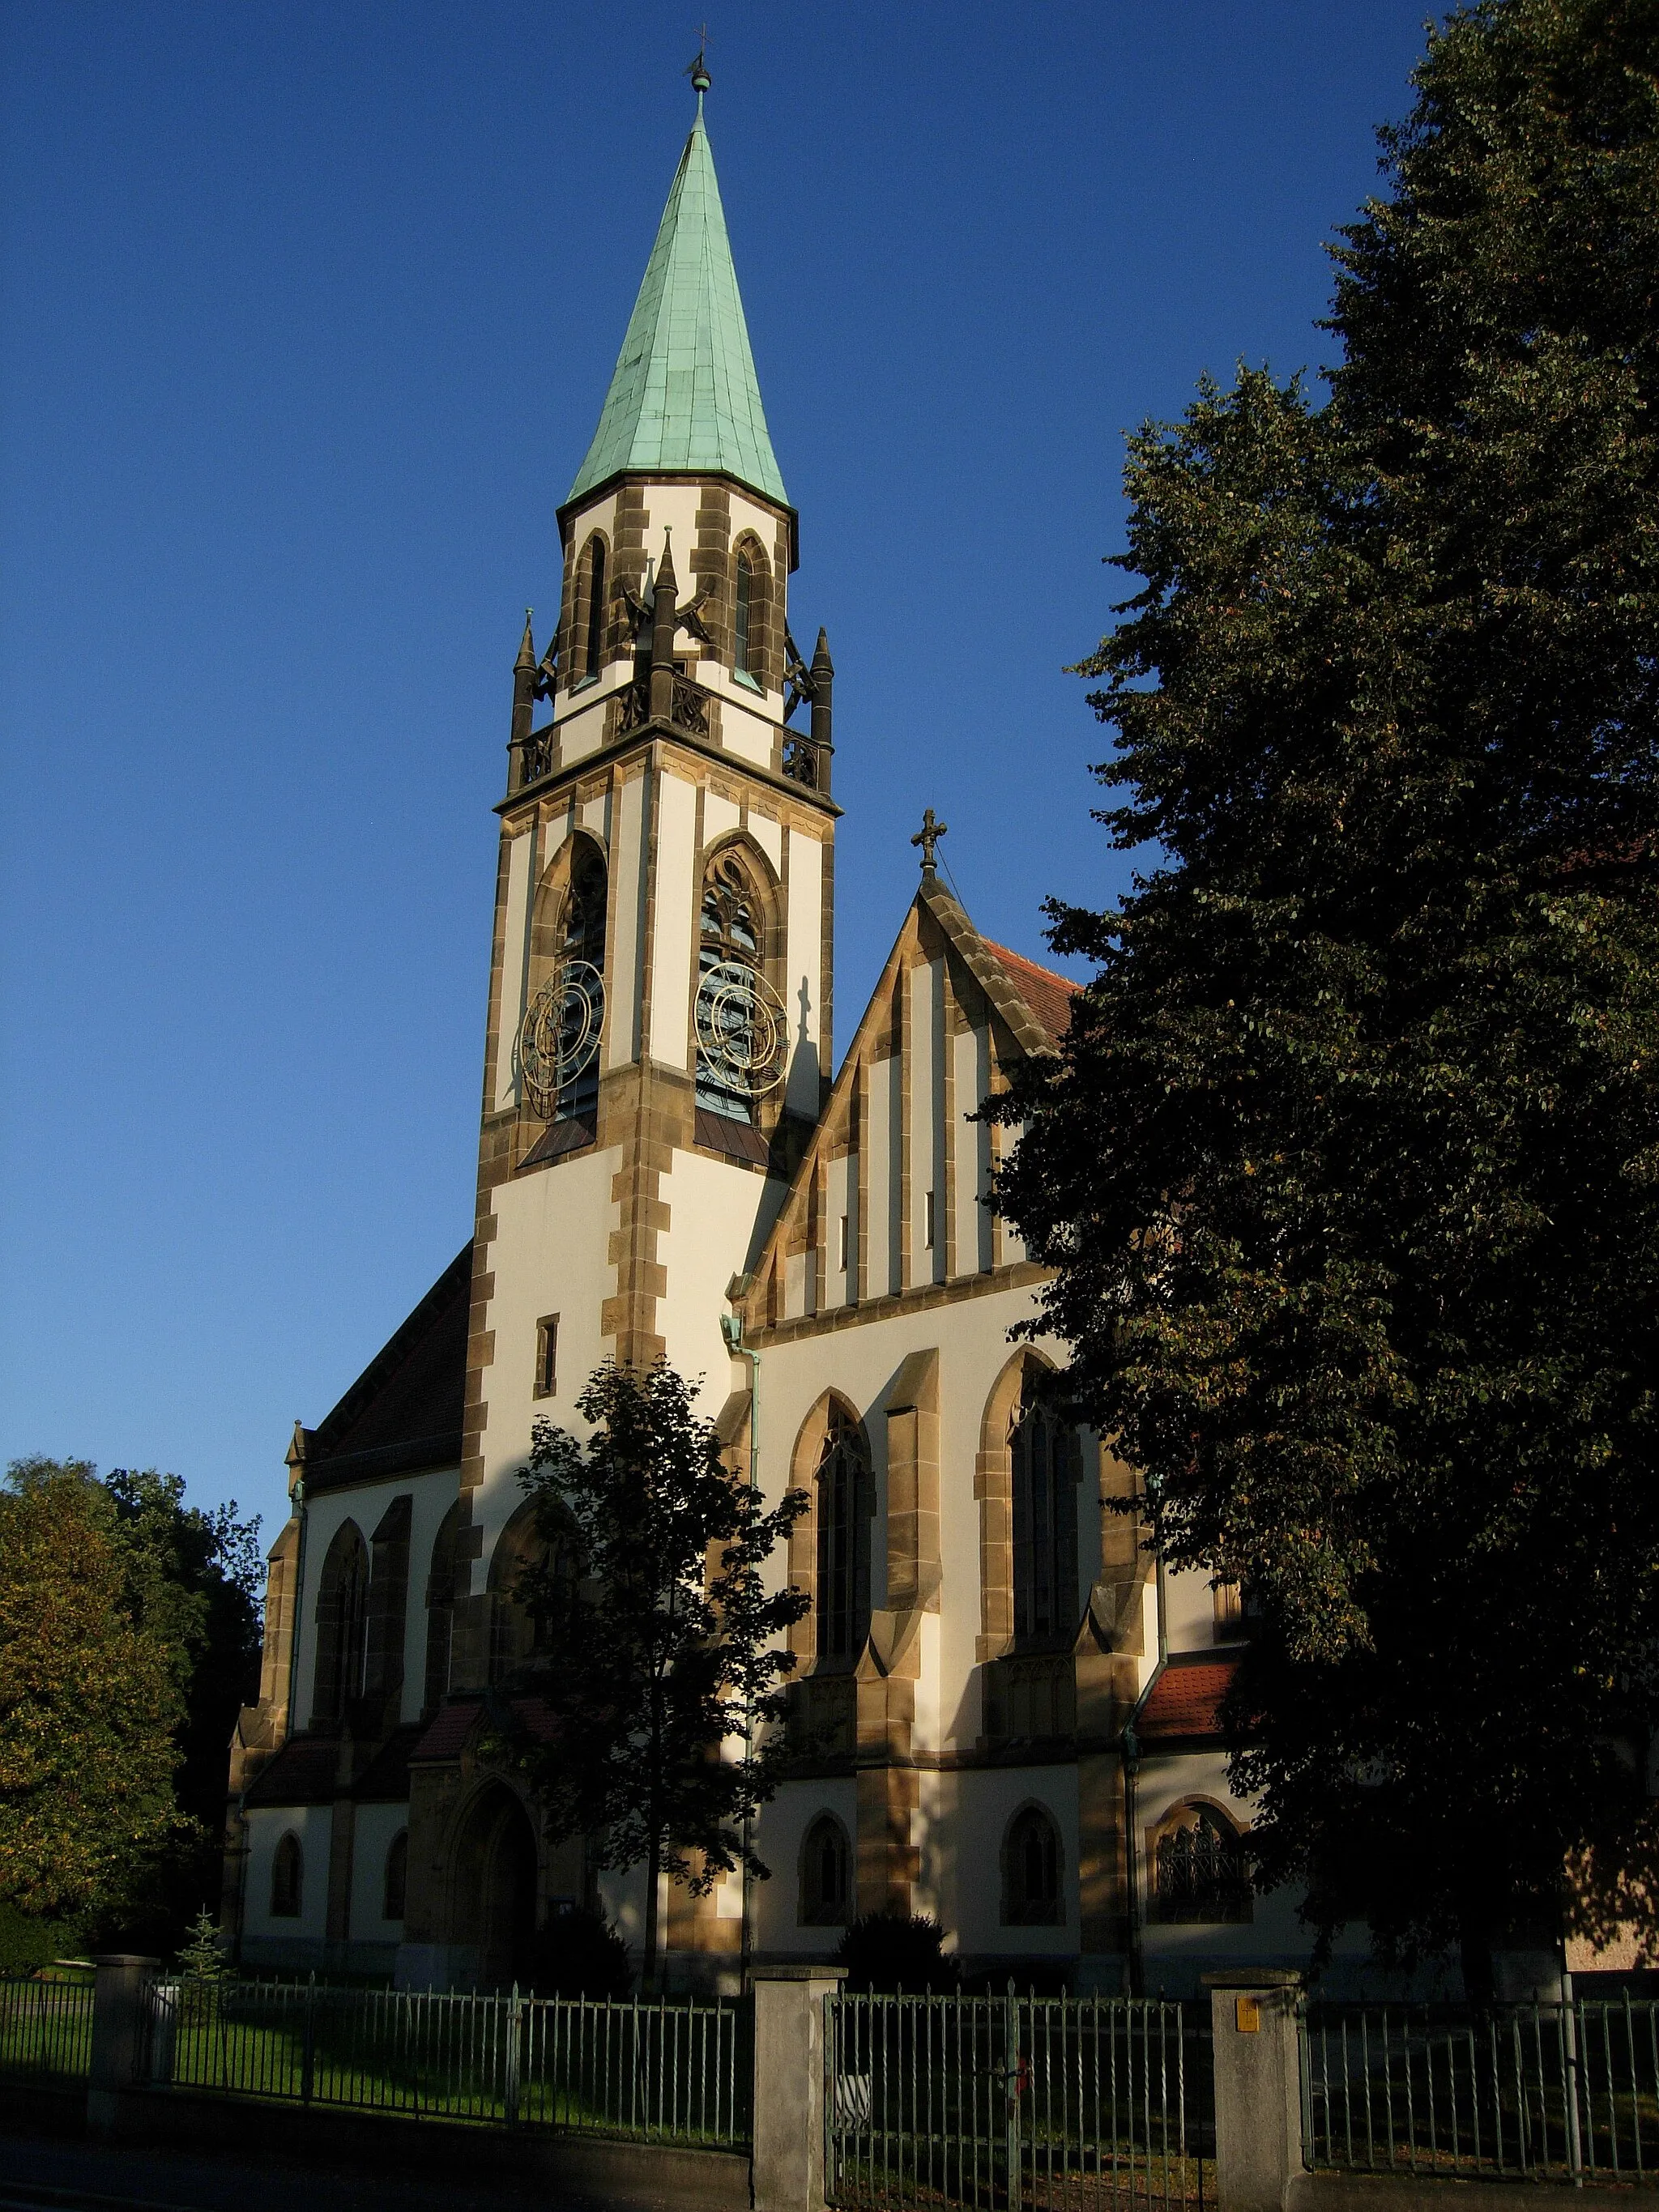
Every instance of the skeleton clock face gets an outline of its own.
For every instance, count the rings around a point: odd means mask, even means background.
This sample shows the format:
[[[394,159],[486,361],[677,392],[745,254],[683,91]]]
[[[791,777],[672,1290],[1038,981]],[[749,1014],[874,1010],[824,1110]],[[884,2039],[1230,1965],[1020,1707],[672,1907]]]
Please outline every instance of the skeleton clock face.
[[[533,1111],[543,1120],[554,1119],[561,1098],[592,1066],[598,1055],[605,1012],[605,985],[600,970],[591,961],[568,960],[532,999],[520,1029],[516,1054],[526,1096]]]

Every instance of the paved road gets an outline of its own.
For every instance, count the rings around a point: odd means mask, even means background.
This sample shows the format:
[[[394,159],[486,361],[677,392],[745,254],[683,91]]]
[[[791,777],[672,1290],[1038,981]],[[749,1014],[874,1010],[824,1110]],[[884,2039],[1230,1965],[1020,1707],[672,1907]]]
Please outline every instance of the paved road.
[[[95,2147],[83,2142],[7,2134],[0,2136],[0,2212],[501,2212],[501,2208],[536,2206],[539,2212],[561,2212],[555,2199],[494,2179],[477,2188],[451,2181],[427,2184],[391,2172],[380,2179],[359,2171],[335,2172],[313,2165],[259,2164],[142,2149]]]

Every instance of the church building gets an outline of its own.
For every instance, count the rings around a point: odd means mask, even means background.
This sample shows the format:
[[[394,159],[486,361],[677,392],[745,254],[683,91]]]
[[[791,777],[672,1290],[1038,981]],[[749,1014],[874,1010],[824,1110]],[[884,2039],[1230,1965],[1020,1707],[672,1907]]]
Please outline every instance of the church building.
[[[733,1987],[740,1961],[827,1959],[854,1914],[885,1907],[934,1916],[967,1969],[1177,1994],[1217,1962],[1295,1963],[1307,1954],[1291,1899],[1250,1896],[1215,1717],[1246,1627],[1234,1592],[1160,1570],[1132,1512],[1136,1477],[1044,1387],[1065,1347],[1009,1337],[1032,1314],[1042,1273],[985,1201],[1004,1134],[972,1116],[1024,1058],[1054,1048],[1073,987],[1036,961],[986,939],[936,872],[934,823],[923,825],[915,891],[839,1065],[834,1049],[835,752],[834,672],[826,635],[799,650],[788,602],[800,526],[769,441],[702,113],[699,101],[592,442],[557,515],[563,574],[557,629],[541,651],[527,622],[516,664],[493,917],[474,1235],[337,1406],[288,1451],[293,1514],[271,1549],[262,1686],[232,1745],[225,1917],[248,1967],[391,1975],[404,1987],[501,1987],[573,1905],[600,1903],[639,1954],[644,1875],[599,1871],[483,1753],[494,1711],[536,1708],[533,1627],[514,1593],[538,1539],[519,1481],[538,1416],[572,1426],[575,1395],[600,1361],[670,1362],[703,1387],[734,1475],[811,1501],[775,1571],[811,1598],[793,1638],[793,1765],[756,1831],[771,1878],[697,1897],[665,1881],[660,1919],[669,1986]],[[848,823],[902,850],[914,824]]]

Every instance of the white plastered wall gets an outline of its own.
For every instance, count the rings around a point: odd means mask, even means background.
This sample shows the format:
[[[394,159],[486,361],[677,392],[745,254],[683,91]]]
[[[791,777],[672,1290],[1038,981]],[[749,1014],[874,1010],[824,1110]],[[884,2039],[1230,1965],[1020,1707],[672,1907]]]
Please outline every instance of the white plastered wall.
[[[823,1067],[823,1008],[822,964],[824,874],[823,843],[795,828],[788,833],[787,859],[787,896],[785,1003],[792,1030],[792,1045],[785,1102],[796,1112],[816,1116],[819,1109]]]
[[[757,1833],[763,1857],[771,1871],[769,1881],[754,1884],[751,1892],[756,1948],[763,1952],[819,1956],[834,1950],[841,1938],[838,1927],[800,1924],[800,1854],[807,1828],[824,1812],[839,1819],[855,1851],[857,1828],[856,1783],[850,1776],[786,1783],[763,1813]]]
[[[659,1257],[666,1272],[666,1294],[658,1301],[657,1323],[671,1363],[687,1378],[703,1378],[702,1407],[709,1414],[717,1413],[727,1394],[732,1368],[720,1332],[720,1316],[726,1309],[725,1293],[732,1276],[749,1267],[764,1224],[769,1223],[783,1194],[782,1183],[747,1169],[686,1151],[676,1151],[671,1170],[663,1176],[659,1192],[669,1210],[669,1227],[659,1236]],[[746,1388],[746,1364],[738,1387]]]
[[[333,1814],[329,1806],[252,1808],[247,1814],[247,1857],[245,1874],[244,1931],[248,1936],[274,1940],[322,1940],[325,1933],[329,1868]],[[270,1911],[274,1856],[282,1835],[291,1831],[299,1840],[301,1854],[301,1912],[297,1917],[273,1917]]]
[[[387,1920],[383,1914],[386,1861],[392,1841],[408,1826],[408,1804],[366,1803],[357,1806],[354,1829],[349,1935],[353,1941],[396,1944],[403,1939],[403,1919]]]
[[[563,1426],[573,1424],[574,1396],[609,1348],[600,1334],[603,1299],[615,1292],[616,1270],[609,1244],[620,1218],[611,1185],[622,1156],[616,1147],[580,1153],[497,1187],[491,1201],[498,1229],[489,1254],[495,1285],[483,1326],[494,1334],[494,1360],[483,1380],[489,1416],[483,1435],[484,1478],[473,1502],[474,1520],[483,1530],[483,1553],[472,1565],[474,1593],[483,1591],[495,1540],[524,1498],[515,1477],[530,1448],[532,1420],[538,1413]],[[534,1396],[538,1322],[551,1313],[558,1315],[557,1390],[548,1399]]]

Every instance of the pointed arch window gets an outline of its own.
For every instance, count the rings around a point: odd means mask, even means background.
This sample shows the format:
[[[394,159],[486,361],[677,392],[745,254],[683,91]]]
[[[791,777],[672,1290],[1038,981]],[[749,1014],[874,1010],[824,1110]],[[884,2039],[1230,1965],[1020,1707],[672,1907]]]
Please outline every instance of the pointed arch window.
[[[313,1719],[323,1723],[338,1722],[349,1703],[362,1694],[368,1610],[368,1550],[354,1522],[348,1520],[337,1530],[324,1559],[316,1608],[317,1653]]]
[[[752,562],[747,550],[738,550],[736,564],[734,599],[733,665],[735,672],[754,678],[753,654],[754,651],[755,574]]]
[[[696,1102],[698,1107],[735,1121],[756,1123],[759,1101],[781,1080],[787,1035],[783,1007],[763,975],[763,912],[759,896],[740,858],[730,850],[715,856],[705,876],[699,915],[699,983],[695,1014],[697,1059]]]
[[[596,678],[600,672],[603,658],[607,605],[606,596],[607,571],[606,551],[604,540],[596,534],[589,542],[586,618],[582,672],[586,678]]]
[[[1011,1821],[1004,1844],[1004,1925],[1060,1925],[1064,1919],[1060,1842],[1055,1822],[1042,1807],[1026,1806]]]
[[[869,1544],[870,1469],[860,1427],[844,1410],[832,1409],[816,1480],[817,1535],[816,1644],[819,1659],[850,1658],[860,1649],[866,1629],[869,1598]]]
[[[1066,1424],[1033,1375],[1027,1381],[1012,1441],[1014,1630],[1018,1642],[1031,1644],[1059,1639],[1073,1632],[1078,1607],[1076,1492],[1081,1452],[1076,1431]]]
[[[451,1506],[441,1523],[433,1545],[427,1593],[427,1624],[424,1691],[424,1708],[430,1713],[441,1703],[449,1687],[456,1593],[460,1508],[458,1503]]]
[[[802,1849],[799,1923],[808,1926],[844,1926],[851,1917],[852,1882],[852,1852],[846,1828],[833,1814],[825,1813],[815,1819],[808,1828]]]
[[[299,1837],[290,1830],[278,1840],[272,1863],[270,1912],[271,1917],[298,1918],[302,1909],[303,1857]]]
[[[597,1121],[600,1046],[605,1018],[605,968],[607,929],[608,872],[605,854],[594,841],[580,833],[574,838],[562,893],[556,876],[545,880],[538,895],[532,937],[532,976],[539,978],[520,1026],[514,1053],[526,1103],[538,1118],[551,1124],[579,1124],[575,1130],[544,1133],[524,1164],[542,1158],[550,1140],[555,1152],[592,1136]]]

